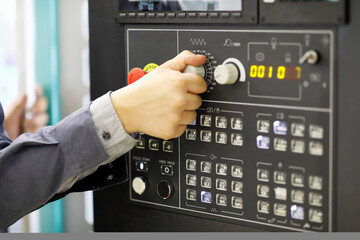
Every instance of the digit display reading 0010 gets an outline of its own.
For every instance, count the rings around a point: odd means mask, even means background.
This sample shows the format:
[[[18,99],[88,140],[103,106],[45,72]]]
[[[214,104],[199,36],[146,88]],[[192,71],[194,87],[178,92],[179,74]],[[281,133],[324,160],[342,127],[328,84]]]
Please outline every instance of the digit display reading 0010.
[[[301,79],[301,67],[295,66],[277,66],[277,67],[266,65],[250,65],[250,78],[265,79],[274,79],[274,78],[278,80],[294,80],[296,81]]]

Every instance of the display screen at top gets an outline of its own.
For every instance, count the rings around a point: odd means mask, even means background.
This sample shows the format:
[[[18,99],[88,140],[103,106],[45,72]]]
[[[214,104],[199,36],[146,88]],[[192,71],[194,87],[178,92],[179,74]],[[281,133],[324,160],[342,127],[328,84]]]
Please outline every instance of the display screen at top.
[[[242,11],[242,0],[156,0],[152,1],[136,0],[119,0],[120,11]]]

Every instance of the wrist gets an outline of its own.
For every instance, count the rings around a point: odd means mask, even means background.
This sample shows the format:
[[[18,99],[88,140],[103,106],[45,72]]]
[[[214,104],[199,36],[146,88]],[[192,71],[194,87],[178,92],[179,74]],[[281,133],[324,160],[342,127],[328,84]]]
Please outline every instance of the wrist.
[[[124,89],[120,89],[116,91],[111,93],[110,96],[111,101],[116,113],[124,128],[127,133],[131,135],[132,134],[138,132],[138,131],[136,127],[131,118],[131,106],[129,106],[129,97],[127,93]]]

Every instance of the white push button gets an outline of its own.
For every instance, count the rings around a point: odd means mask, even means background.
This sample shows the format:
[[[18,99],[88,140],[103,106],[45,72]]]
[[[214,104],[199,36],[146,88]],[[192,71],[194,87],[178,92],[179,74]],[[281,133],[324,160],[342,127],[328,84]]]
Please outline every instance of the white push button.
[[[132,187],[135,192],[139,195],[142,195],[147,189],[147,183],[145,179],[146,178],[140,177],[135,177],[132,182]]]

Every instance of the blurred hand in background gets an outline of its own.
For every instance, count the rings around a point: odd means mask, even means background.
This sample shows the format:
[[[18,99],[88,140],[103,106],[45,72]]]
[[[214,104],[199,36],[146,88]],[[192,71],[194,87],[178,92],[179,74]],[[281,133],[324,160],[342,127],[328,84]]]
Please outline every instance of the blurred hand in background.
[[[27,96],[24,94],[16,99],[14,101],[9,107],[5,114],[4,126],[10,138],[14,140],[23,133],[34,133],[44,126],[46,126],[49,120],[49,115],[47,114],[48,104],[47,98],[43,96],[43,92],[41,87],[37,85],[36,89],[36,93],[37,99],[34,105],[28,110],[30,113],[26,114],[27,108],[26,110]],[[24,117],[29,116],[31,117]]]

